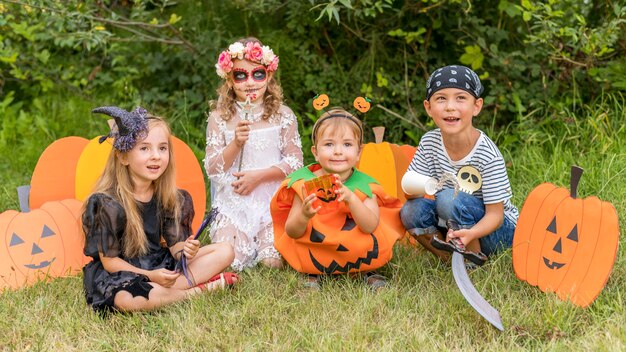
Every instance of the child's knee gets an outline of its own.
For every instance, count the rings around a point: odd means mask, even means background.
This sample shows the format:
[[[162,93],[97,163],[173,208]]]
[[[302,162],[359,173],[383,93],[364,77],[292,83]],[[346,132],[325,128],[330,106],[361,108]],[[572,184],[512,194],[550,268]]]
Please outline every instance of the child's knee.
[[[218,246],[217,251],[224,259],[226,262],[230,263],[234,260],[235,256],[235,252],[233,247],[230,243],[226,242],[221,242],[214,245]]]
[[[411,199],[406,202],[401,209],[400,212],[401,221],[405,227],[405,228],[410,229],[417,227],[422,227],[421,224],[426,221],[429,217],[434,216],[433,209],[434,202],[431,200],[423,198],[417,198],[415,199]]]
[[[121,290],[114,296],[114,307],[119,310],[123,312],[127,312],[136,310],[141,309],[141,306],[146,302],[141,302],[137,300],[137,298],[132,296],[129,292]],[[144,301],[146,300],[144,297]]]
[[[472,223],[477,223],[485,214],[484,205],[481,200],[474,196],[460,191],[455,195],[454,189],[447,189],[437,194],[436,206],[439,217],[445,220],[452,219],[456,220],[465,225]]]

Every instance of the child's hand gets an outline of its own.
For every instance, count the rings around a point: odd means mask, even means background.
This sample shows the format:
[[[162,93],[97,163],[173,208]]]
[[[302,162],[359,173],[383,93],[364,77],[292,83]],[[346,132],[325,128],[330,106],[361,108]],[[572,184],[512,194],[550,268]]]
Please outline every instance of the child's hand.
[[[321,208],[321,206],[314,208],[313,204],[317,197],[315,194],[309,194],[303,199],[302,208],[302,214],[308,219],[312,218],[314,215],[318,213]],[[302,194],[306,194],[306,190],[304,186],[302,188]]]
[[[353,198],[354,193],[342,183],[340,178],[338,175],[334,175],[336,176],[336,180],[335,182],[338,188],[335,192],[338,196],[337,202],[345,201],[347,205],[348,204]]]
[[[158,284],[164,287],[172,287],[175,283],[180,274],[174,271],[171,271],[164,268],[161,268],[150,271],[149,280]]]
[[[241,195],[246,195],[251,193],[262,181],[261,177],[261,173],[258,171],[247,171],[243,172],[234,172],[233,176],[239,178],[231,184],[234,188],[234,192]]]
[[[471,232],[471,229],[460,229],[455,231],[451,229],[449,229],[447,233],[447,238],[449,239],[453,238],[457,238],[461,240],[464,245],[467,246],[470,242],[474,240],[475,235],[474,237],[472,230]]]
[[[199,250],[200,246],[200,241],[198,240],[194,240],[192,235],[185,241],[183,249],[183,255],[185,255],[188,260],[189,260],[193,259]]]
[[[240,121],[239,121],[235,129],[235,136],[234,140],[237,145],[237,146],[241,147],[245,144],[249,137],[250,127],[252,123],[251,121],[242,120]]]

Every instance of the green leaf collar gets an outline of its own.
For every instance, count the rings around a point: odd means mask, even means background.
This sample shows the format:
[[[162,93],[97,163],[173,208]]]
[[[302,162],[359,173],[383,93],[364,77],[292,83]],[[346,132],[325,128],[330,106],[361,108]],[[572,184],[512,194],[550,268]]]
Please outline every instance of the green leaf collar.
[[[345,186],[353,192],[357,189],[371,198],[373,194],[369,183],[379,184],[376,180],[367,174],[361,172],[357,169],[353,167],[353,174],[344,182]],[[300,180],[307,181],[316,177],[311,169],[315,170],[319,169],[319,163],[313,163],[299,169],[288,175],[289,181],[286,187],[291,188],[292,184]]]

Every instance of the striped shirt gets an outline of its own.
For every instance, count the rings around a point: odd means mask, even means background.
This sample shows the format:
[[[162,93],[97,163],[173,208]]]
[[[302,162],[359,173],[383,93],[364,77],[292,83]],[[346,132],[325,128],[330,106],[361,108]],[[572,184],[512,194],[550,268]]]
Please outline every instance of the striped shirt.
[[[444,146],[440,129],[436,129],[426,133],[421,139],[419,145],[408,169],[440,180],[445,171],[454,174],[459,181],[460,187],[470,191],[473,195],[482,200],[484,204],[493,204],[503,202],[504,208],[504,216],[516,225],[519,213],[517,208],[511,203],[512,192],[503,157],[494,142],[481,131],[479,138],[474,147],[463,159],[455,161],[451,160]],[[447,182],[443,188],[454,188],[453,182]],[[477,171],[479,175],[472,175],[473,171]],[[482,177],[482,184],[477,183]],[[463,168],[462,173],[458,172]]]

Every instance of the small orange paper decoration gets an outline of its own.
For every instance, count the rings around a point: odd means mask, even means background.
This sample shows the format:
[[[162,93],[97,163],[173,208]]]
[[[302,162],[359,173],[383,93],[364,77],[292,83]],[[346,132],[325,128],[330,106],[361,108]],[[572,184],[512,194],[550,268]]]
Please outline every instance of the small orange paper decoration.
[[[313,105],[314,109],[319,110],[323,109],[329,105],[329,98],[327,94],[319,94],[314,97],[313,101]]]
[[[518,278],[540,288],[544,292],[555,292],[560,299],[570,301],[582,307],[586,307],[594,301],[605,285],[614,263],[618,246],[619,229],[617,213],[611,203],[604,202],[594,196],[582,199],[576,197],[576,190],[583,169],[572,167],[572,177],[569,191],[549,183],[544,183],[538,186],[528,195],[519,217],[513,241],[512,253],[514,269]]]
[[[358,97],[354,100],[353,104],[354,108],[361,112],[361,113],[365,113],[370,110],[371,104],[371,99],[362,97]]]

